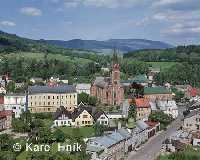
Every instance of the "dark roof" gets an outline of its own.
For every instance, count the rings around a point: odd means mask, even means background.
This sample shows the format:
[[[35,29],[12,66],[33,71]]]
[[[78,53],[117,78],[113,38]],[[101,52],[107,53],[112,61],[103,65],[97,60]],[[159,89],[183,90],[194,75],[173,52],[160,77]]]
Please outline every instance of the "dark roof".
[[[63,114],[69,118],[71,118],[71,113],[69,111],[68,112],[64,106],[61,106],[61,107],[57,109],[53,116],[55,121],[56,119],[60,118],[59,117],[63,115]]]
[[[48,86],[29,86],[28,89],[29,94],[45,93],[72,93],[76,92],[76,88],[72,85],[63,85],[59,86],[56,86],[52,87]]]
[[[109,77],[96,77],[95,82],[94,80],[94,85],[99,86],[97,87],[103,88],[109,85],[110,83],[111,85],[111,78]]]
[[[185,118],[189,118],[194,116],[198,114],[200,114],[200,108],[199,110],[195,110],[188,113],[185,117]]]
[[[94,117],[95,121],[102,115],[105,115],[107,118],[107,115],[102,111],[97,111],[93,114],[93,119]]]
[[[73,113],[72,114],[72,118],[73,122],[85,109],[92,117],[93,110],[93,109],[94,108],[85,106],[83,107],[84,106],[77,108],[76,107]]]

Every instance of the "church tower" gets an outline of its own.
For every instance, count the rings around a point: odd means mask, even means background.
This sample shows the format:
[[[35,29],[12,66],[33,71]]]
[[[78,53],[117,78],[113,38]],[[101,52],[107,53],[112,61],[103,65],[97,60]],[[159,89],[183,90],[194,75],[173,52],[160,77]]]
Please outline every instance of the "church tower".
[[[112,84],[119,84],[120,82],[120,66],[118,61],[118,57],[116,51],[116,49],[114,49],[113,57],[112,66],[112,78],[111,76],[112,80]]]

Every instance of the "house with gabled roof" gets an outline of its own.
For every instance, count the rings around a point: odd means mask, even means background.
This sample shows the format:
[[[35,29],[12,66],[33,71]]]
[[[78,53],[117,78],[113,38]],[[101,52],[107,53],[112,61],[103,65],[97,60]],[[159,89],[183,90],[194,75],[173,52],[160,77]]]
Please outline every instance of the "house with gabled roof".
[[[94,124],[94,119],[92,115],[92,108],[88,107],[78,107],[80,108],[76,108],[72,114],[72,123],[74,126],[81,127],[86,126],[90,126]]]
[[[106,115],[104,111],[96,111],[93,115],[93,117],[96,123],[100,123],[98,124],[108,126],[109,124],[109,119],[107,115]]]
[[[114,130],[111,134],[102,136],[100,137],[96,137],[90,138],[88,142],[87,141],[87,146],[86,151],[87,153],[92,155],[92,159],[96,160],[97,159],[103,160],[104,159],[119,160],[123,158],[127,152],[132,150],[132,145],[131,140],[132,136],[131,135],[127,130],[122,128],[122,129],[115,131]]]
[[[136,119],[139,120],[147,120],[149,116],[151,113],[151,107],[149,102],[148,99],[142,98],[137,98],[133,101],[135,101],[135,106],[137,115],[136,113]]]
[[[71,126],[72,124],[72,116],[70,112],[63,106],[59,107],[61,108],[58,108],[54,114],[53,119],[54,117],[54,125],[52,125],[57,127],[60,126]]]

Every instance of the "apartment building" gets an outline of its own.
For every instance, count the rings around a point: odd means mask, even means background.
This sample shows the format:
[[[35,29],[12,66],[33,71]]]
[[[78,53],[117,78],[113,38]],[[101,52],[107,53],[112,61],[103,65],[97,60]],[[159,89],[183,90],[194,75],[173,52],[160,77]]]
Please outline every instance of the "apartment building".
[[[53,87],[47,86],[30,86],[28,89],[28,109],[33,113],[52,112],[56,112],[57,108],[60,106],[64,106],[68,111],[72,112],[75,110],[73,109],[77,107],[77,93],[75,87],[71,85],[63,85],[59,86],[51,86]]]

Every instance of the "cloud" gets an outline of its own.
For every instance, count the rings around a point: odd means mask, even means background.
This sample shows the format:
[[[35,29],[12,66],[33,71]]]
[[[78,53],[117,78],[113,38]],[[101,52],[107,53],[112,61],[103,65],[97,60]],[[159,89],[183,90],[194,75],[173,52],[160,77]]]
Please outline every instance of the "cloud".
[[[42,11],[40,9],[33,7],[23,7],[25,8],[21,8],[20,12],[25,15],[30,16],[41,16],[42,15]]]
[[[158,8],[173,10],[178,11],[190,11],[199,10],[200,6],[199,0],[158,0],[153,3],[153,7]]]
[[[17,25],[13,22],[11,21],[10,21],[2,21],[0,24],[4,26],[7,26],[12,27]]]
[[[143,4],[146,2],[148,2],[151,0],[61,0],[64,2],[64,6],[68,8],[72,7],[76,7],[80,5],[82,5],[88,7],[93,7],[110,8],[114,8],[127,7],[131,7],[136,5]],[[56,1],[56,2],[59,0],[53,0],[51,1]]]

